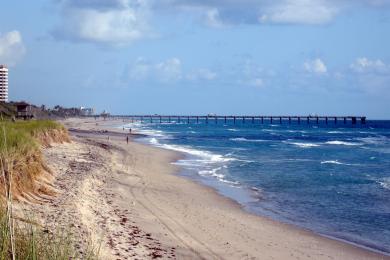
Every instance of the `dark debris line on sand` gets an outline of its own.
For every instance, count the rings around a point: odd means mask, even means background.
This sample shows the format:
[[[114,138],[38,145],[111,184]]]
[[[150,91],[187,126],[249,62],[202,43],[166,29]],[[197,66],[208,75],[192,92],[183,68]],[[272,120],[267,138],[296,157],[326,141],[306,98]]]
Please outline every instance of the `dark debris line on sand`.
[[[71,242],[83,258],[86,254],[86,249],[90,247],[91,233],[96,231],[84,225],[79,207],[83,203],[93,215],[95,226],[103,236],[100,247],[105,247],[112,251],[112,259],[145,258],[175,258],[175,248],[165,249],[158,240],[152,237],[152,234],[142,231],[136,223],[136,218],[130,210],[121,208],[113,202],[116,194],[110,190],[110,182],[112,178],[112,173],[104,154],[111,154],[115,147],[108,143],[94,140],[88,136],[72,138],[75,143],[81,147],[77,154],[70,154],[64,155],[60,153],[52,152],[47,153],[47,160],[57,175],[54,184],[58,191],[58,195],[51,200],[40,205],[32,205],[34,212],[38,212],[48,230],[53,230],[59,227],[70,232],[75,239]],[[92,193],[94,198],[85,197],[86,187]],[[96,203],[103,206],[99,210],[95,207]]]

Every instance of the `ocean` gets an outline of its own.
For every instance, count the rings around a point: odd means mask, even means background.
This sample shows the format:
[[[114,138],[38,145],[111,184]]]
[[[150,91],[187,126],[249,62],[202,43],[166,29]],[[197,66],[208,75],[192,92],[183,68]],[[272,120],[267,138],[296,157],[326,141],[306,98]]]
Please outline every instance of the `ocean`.
[[[138,141],[183,153],[186,157],[174,163],[181,166],[182,175],[214,188],[223,195],[235,200],[250,212],[304,228],[326,236],[346,241],[375,250],[390,253],[390,121],[367,121],[366,125],[322,124],[270,124],[231,122],[200,122],[180,123],[172,121],[171,123],[129,123],[124,126],[146,135]]]

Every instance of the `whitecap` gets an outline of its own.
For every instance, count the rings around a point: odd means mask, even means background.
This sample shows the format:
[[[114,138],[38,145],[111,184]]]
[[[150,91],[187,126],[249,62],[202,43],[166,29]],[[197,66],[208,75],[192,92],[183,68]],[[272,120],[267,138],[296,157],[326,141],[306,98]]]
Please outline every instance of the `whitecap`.
[[[345,132],[337,131],[330,131],[326,133],[333,134],[342,134]]]
[[[268,140],[256,139],[248,139],[240,137],[241,138],[230,138],[229,140],[233,141],[246,142],[265,142]]]
[[[155,145],[159,145],[159,143],[157,139],[156,138],[152,138],[148,141],[152,144]]]
[[[344,163],[340,162],[337,160],[330,160],[326,161],[321,161],[321,164],[329,164],[342,165],[353,166],[357,166],[360,164],[356,164]]]
[[[236,160],[235,158],[225,157],[221,155],[202,150],[198,150],[183,146],[166,144],[163,144],[159,146],[166,149],[167,149],[185,153],[205,159],[205,162],[211,162],[209,163],[220,162],[226,162]]]
[[[287,143],[297,146],[301,148],[307,148],[318,147],[321,145],[313,143],[309,143],[293,142],[287,142]]]
[[[300,130],[287,130],[287,132],[292,133],[306,133],[306,131]]]
[[[390,177],[386,177],[384,178],[380,181],[379,182],[380,185],[385,189],[390,190]]]
[[[344,163],[342,163],[336,160],[330,160],[328,161],[321,161],[321,164],[333,164],[340,165],[344,165]]]
[[[166,136],[163,132],[159,130],[145,129],[141,129],[141,128],[139,129],[135,128],[134,130],[139,133],[144,135],[158,137],[164,137]]]
[[[336,140],[332,141],[327,141],[326,144],[335,145],[341,145],[350,146],[354,146],[363,145],[360,143],[348,142]]]

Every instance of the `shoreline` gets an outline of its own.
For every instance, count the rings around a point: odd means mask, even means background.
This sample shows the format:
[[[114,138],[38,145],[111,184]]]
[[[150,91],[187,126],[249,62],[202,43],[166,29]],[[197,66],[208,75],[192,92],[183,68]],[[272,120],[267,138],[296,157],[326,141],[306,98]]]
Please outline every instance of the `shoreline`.
[[[211,184],[209,184],[200,177],[190,176],[184,174],[185,170],[182,166],[178,165],[181,170],[177,170],[180,172],[174,173],[183,178],[189,179],[191,181],[204,187],[209,188],[218,195],[223,197],[229,200],[239,208],[243,211],[249,214],[259,217],[267,219],[274,222],[284,224],[300,230],[303,230],[312,234],[318,236],[348,244],[356,247],[376,253],[382,254],[386,256],[390,257],[390,252],[383,250],[378,246],[373,245],[373,246],[368,245],[343,238],[328,234],[321,233],[306,227],[300,226],[291,222],[286,221],[280,218],[280,219],[258,213],[249,206],[241,203],[234,197],[224,193],[216,187]],[[253,191],[248,187],[244,187],[243,193],[247,193],[245,195],[253,199],[256,196],[251,194]],[[156,147],[158,148],[170,151],[171,150],[161,147]],[[178,161],[180,161],[180,158],[176,161],[170,162],[174,164]],[[152,144],[141,143],[147,145],[154,147]]]
[[[138,138],[151,137],[146,134],[135,134],[140,135],[133,140],[144,145],[153,147],[180,154],[176,160],[171,162],[173,164],[179,167],[178,171],[176,175],[189,180],[206,188],[211,188],[211,191],[229,200],[241,210],[249,214],[266,219],[290,226],[297,229],[306,231],[314,235],[348,244],[359,248],[390,257],[390,251],[382,250],[380,247],[373,244],[369,244],[359,243],[359,241],[353,241],[353,239],[344,238],[335,236],[335,235],[318,232],[308,227],[300,226],[291,221],[292,222],[280,218],[264,215],[258,212],[257,212],[248,205],[246,205],[230,194],[227,187],[219,188],[215,185],[228,186],[226,183],[211,184],[215,181],[205,180],[207,179],[201,176],[196,176],[192,173],[190,174],[186,174],[188,170],[185,169],[185,167],[180,165],[180,161],[187,158],[191,158],[191,156],[181,151],[174,150],[143,141],[137,140]],[[247,187],[243,187],[242,194],[247,198],[258,199],[253,188]]]
[[[280,231],[290,233],[291,231],[293,237],[297,236],[302,239],[311,241],[305,244],[295,243],[289,240],[289,244],[297,244],[304,248],[308,249],[307,247],[311,248],[313,243],[317,245],[318,249],[324,247],[322,246],[329,247],[334,251],[325,250],[329,255],[341,259],[357,259],[356,257],[363,259],[384,259],[388,257],[384,252],[373,250],[352,242],[341,240],[316,233],[308,229],[302,228],[288,223],[284,223],[264,216],[260,216],[245,209],[243,205],[231,198],[225,196],[219,192],[214,188],[198,182],[199,181],[180,175],[180,166],[171,164],[181,158],[180,153],[170,151],[166,149],[157,148],[147,144],[141,144],[137,141],[138,145],[150,147],[146,149],[152,149],[163,150],[165,154],[169,154],[170,164],[170,173],[168,170],[167,174],[161,177],[166,177],[170,175],[172,177],[181,179],[183,181],[175,180],[183,185],[185,185],[191,182],[191,186],[199,192],[204,193],[204,197],[209,200],[213,200],[218,203],[217,207],[227,208],[248,221],[254,225],[265,225],[274,229],[271,233],[266,229],[271,237],[274,235],[274,231]],[[252,237],[253,241],[259,242],[251,245],[256,248],[260,244],[264,244],[264,233],[259,240],[257,232],[253,232],[253,230],[258,231],[258,227],[246,227],[252,230],[247,230],[248,237]],[[291,252],[296,251],[297,247],[292,246],[288,251],[278,252],[271,250],[265,255],[269,257],[275,257],[280,259],[287,256],[292,257]],[[119,123],[117,119],[114,121],[105,121],[106,126],[94,126],[91,124],[89,131],[95,128],[102,130],[108,128],[107,124],[114,123]],[[314,256],[321,258],[327,254],[322,253],[314,251],[306,254],[307,257]],[[259,253],[255,248],[247,247],[247,251],[251,252],[254,256],[260,257],[255,252]],[[272,247],[272,244],[278,244],[279,241],[274,239],[268,239],[268,247]],[[82,119],[78,121],[81,129],[86,129],[86,123],[80,122],[86,120]],[[237,232],[241,237],[246,234],[244,230],[241,230]],[[112,128],[111,131],[118,133],[122,132],[121,130]],[[200,227],[209,223],[200,223]],[[189,198],[194,201],[194,194]],[[289,246],[285,246],[285,248],[289,248]],[[131,136],[136,137],[136,134]],[[231,232],[226,233],[231,235]],[[336,251],[333,250],[337,247]],[[226,214],[228,213],[224,212],[222,213]],[[223,239],[229,239],[228,237]],[[229,242],[233,244],[233,241]],[[216,253],[213,258],[217,255]],[[227,258],[231,258],[226,256],[225,256]],[[323,250],[316,250],[321,251]]]

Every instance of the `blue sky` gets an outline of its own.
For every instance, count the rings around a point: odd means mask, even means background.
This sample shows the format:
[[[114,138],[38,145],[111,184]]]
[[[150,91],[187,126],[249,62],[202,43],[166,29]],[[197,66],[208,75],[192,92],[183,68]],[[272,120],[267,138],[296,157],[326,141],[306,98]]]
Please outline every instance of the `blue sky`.
[[[0,62],[10,66],[10,99],[29,101],[36,104],[94,107],[99,112],[105,109],[113,113],[204,114],[208,113],[229,114],[309,114],[366,115],[371,118],[390,118],[390,0],[158,0],[37,0],[33,1],[3,0],[0,11]]]

